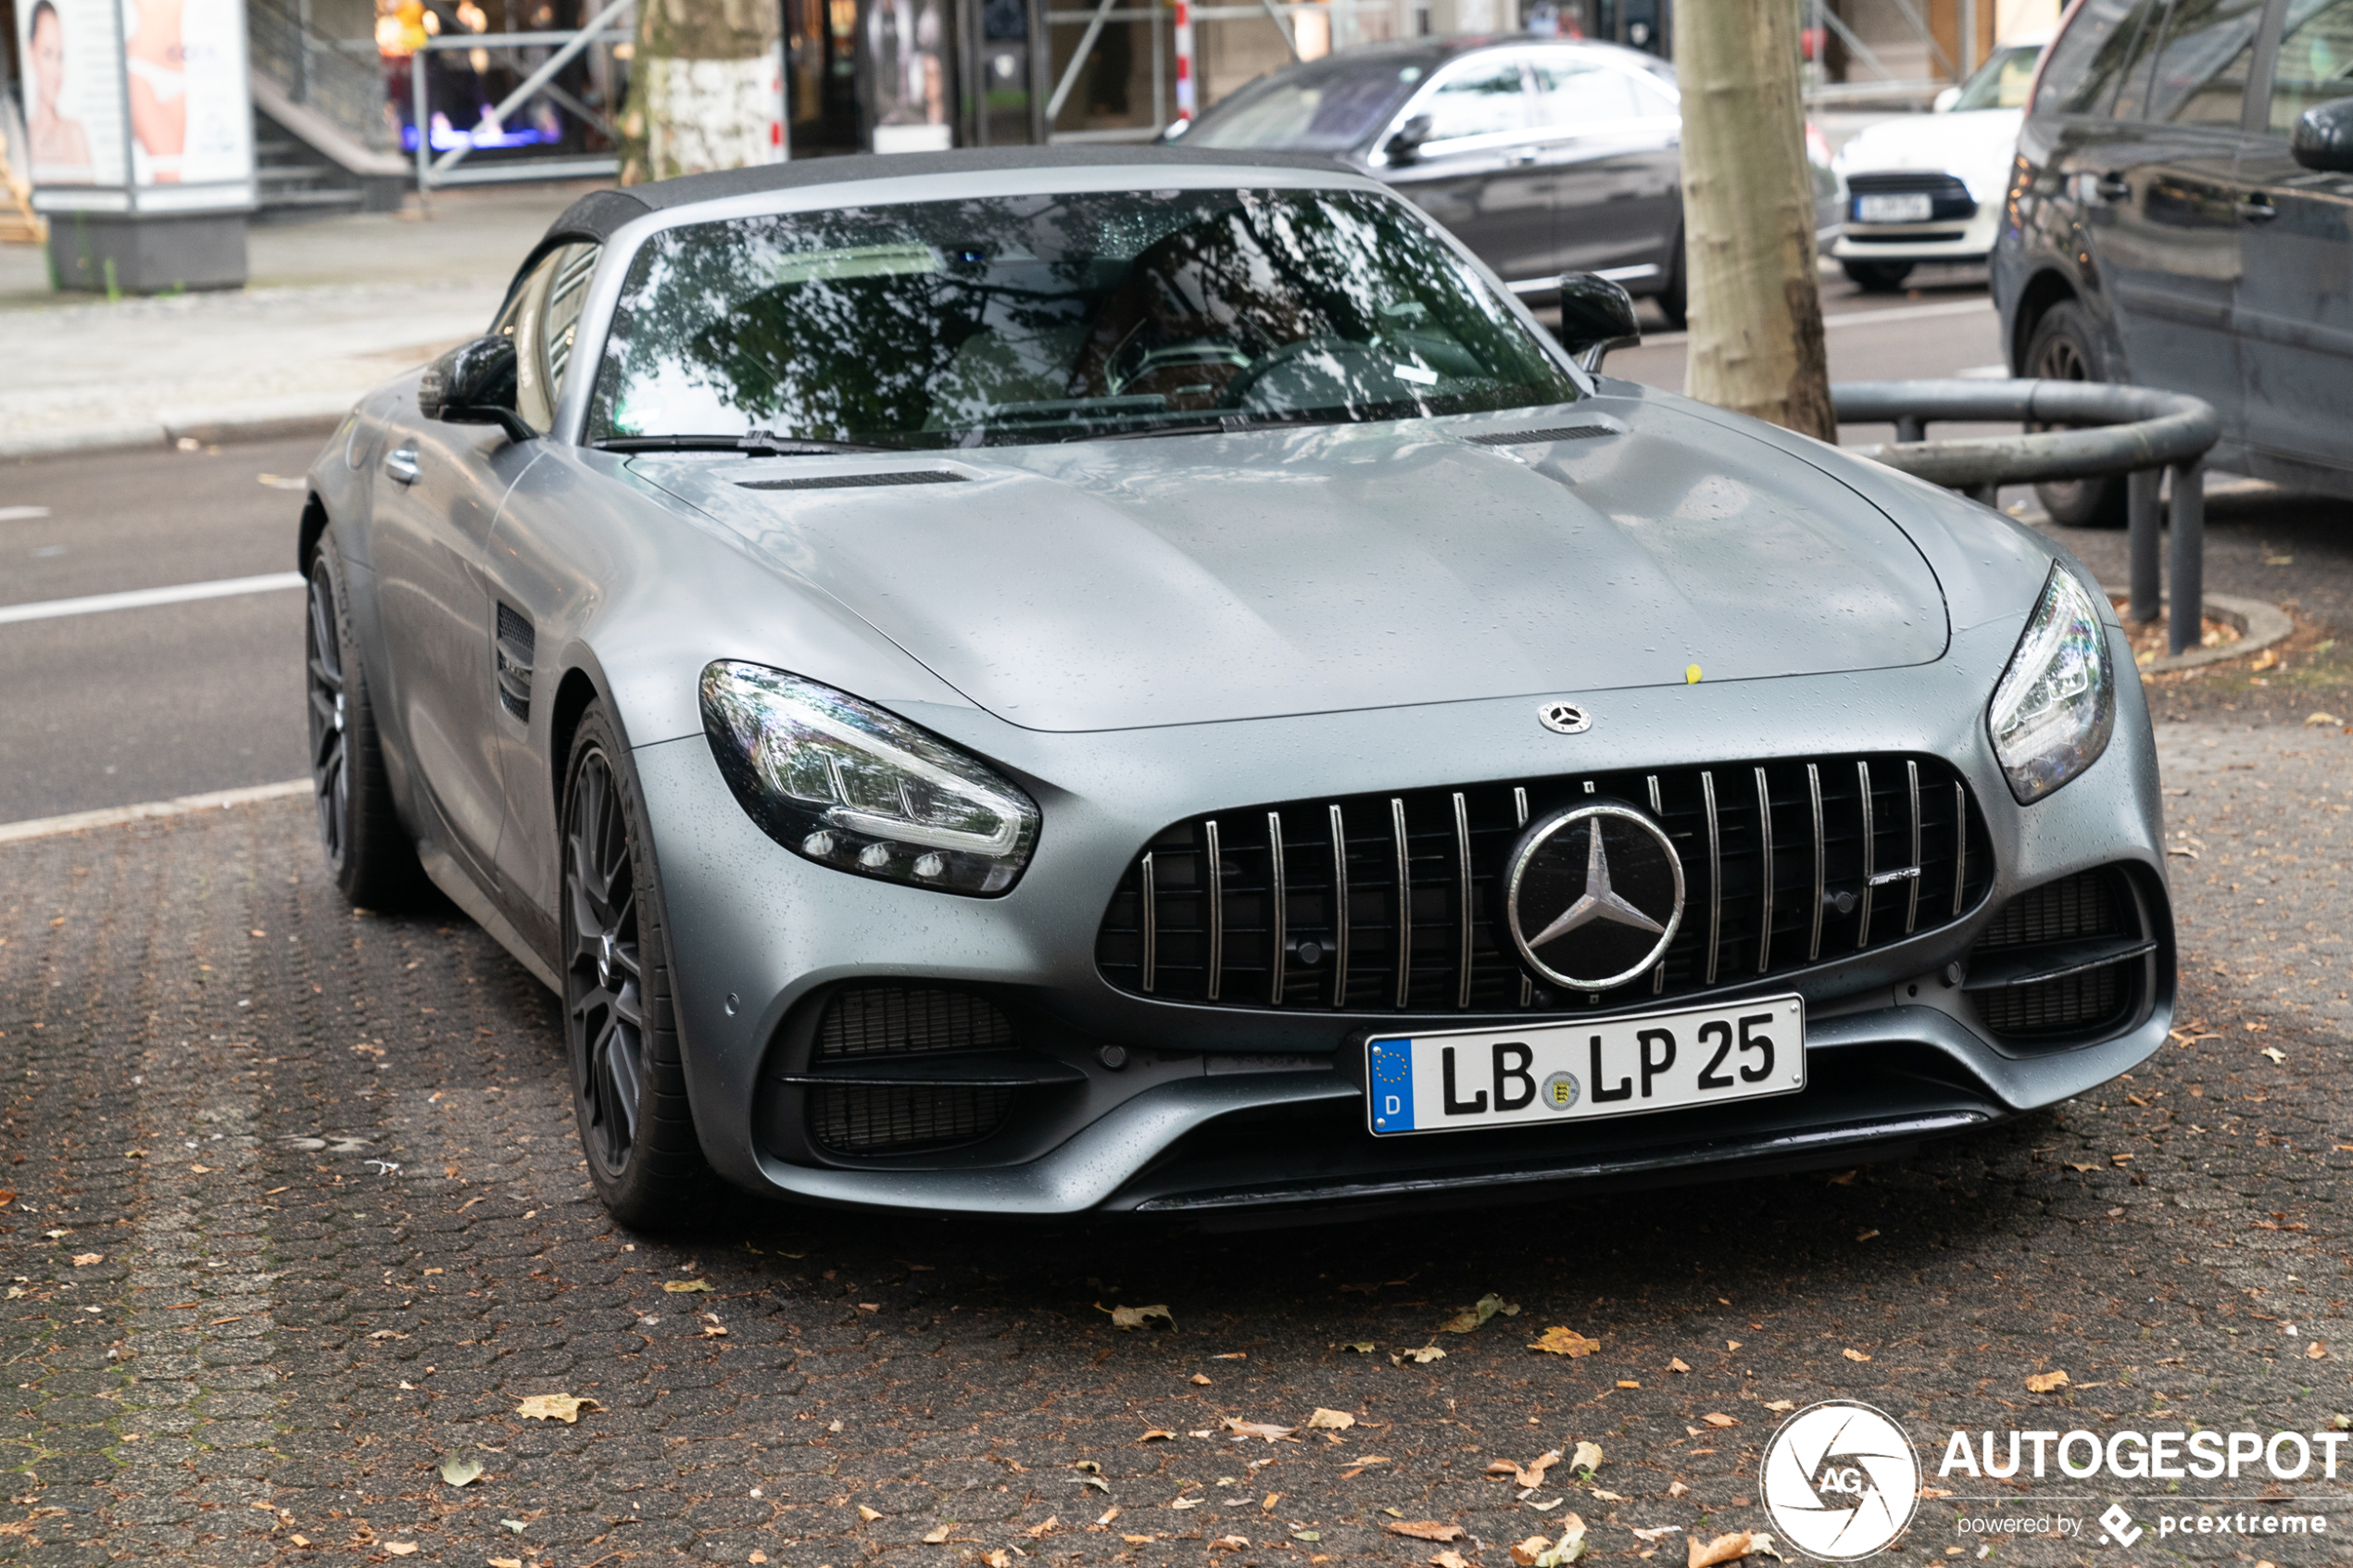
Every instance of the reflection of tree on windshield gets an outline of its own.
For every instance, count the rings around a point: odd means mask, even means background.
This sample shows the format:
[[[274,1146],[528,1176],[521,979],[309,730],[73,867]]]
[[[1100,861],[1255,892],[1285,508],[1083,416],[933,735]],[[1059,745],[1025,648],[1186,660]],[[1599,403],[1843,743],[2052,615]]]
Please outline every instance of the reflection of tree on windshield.
[[[749,428],[805,439],[928,446],[1059,439],[1215,418],[1345,420],[1384,419],[1573,400],[1574,383],[1491,289],[1409,210],[1389,197],[1348,193],[1206,191],[1021,197],[848,209],[688,226],[654,237],[635,259],[607,348],[594,435],[737,434]]]

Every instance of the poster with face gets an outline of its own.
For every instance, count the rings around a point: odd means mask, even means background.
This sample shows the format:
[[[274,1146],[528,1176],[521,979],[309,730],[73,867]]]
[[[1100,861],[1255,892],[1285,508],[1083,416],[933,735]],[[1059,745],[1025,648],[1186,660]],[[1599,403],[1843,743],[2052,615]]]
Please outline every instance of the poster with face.
[[[36,187],[120,187],[128,182],[123,131],[122,73],[113,0],[21,0],[16,8],[31,177]]]
[[[133,182],[140,186],[211,183],[249,179],[252,171],[251,131],[240,0],[120,0]]]
[[[943,150],[952,144],[948,62],[949,29],[945,0],[864,0],[868,97],[873,119],[872,149],[879,153]]]

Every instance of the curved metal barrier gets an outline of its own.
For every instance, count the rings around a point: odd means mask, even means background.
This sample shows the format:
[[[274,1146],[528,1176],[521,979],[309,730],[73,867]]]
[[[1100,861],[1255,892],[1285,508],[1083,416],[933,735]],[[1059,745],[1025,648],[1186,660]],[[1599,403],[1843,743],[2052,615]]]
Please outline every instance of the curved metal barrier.
[[[2158,508],[2160,469],[2172,470],[2171,609],[2168,631],[2171,654],[2198,646],[2203,596],[2203,457],[2220,435],[2211,406],[2194,396],[2120,384],[2049,380],[1917,380],[1835,383],[1831,390],[1841,422],[1894,422],[1898,441],[1849,449],[1934,483],[1962,490],[1990,506],[2001,483],[2055,482],[2126,474],[2131,561],[2129,620],[2154,621],[2159,612]],[[1923,437],[1930,420],[2011,420],[2077,427],[2018,434],[1929,442]]]

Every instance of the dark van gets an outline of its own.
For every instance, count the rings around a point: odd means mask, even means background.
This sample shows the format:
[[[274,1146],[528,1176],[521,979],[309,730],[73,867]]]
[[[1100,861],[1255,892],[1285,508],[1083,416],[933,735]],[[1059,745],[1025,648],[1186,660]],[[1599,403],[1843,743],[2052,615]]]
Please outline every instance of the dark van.
[[[2045,54],[2030,102],[1990,266],[2015,374],[2122,382],[2190,393],[2214,405],[2223,430],[2212,463],[2305,492],[2353,495],[2353,0],[2075,0]],[[2121,479],[2044,486],[2045,505],[2063,523],[2121,523]]]

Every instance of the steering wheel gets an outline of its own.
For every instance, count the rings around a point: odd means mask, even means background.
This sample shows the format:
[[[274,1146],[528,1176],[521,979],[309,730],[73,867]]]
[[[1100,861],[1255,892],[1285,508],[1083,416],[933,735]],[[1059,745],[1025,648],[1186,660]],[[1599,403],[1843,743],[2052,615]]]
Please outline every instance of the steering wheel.
[[[1269,352],[1242,369],[1227,385],[1219,406],[1226,408],[1240,408],[1251,392],[1267,376],[1307,357],[1318,354],[1364,360],[1374,358],[1375,351],[1370,344],[1334,335],[1318,335],[1305,338]]]

